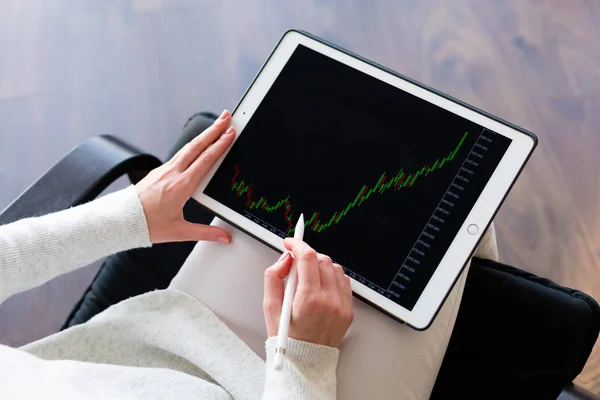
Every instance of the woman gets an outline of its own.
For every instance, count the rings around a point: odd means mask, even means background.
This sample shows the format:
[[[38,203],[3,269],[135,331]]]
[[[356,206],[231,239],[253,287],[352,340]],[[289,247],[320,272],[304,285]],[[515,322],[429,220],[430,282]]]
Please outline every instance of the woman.
[[[285,245],[298,261],[298,289],[294,301],[289,343],[283,370],[278,372],[270,368],[283,294],[283,279],[290,270],[292,258],[287,252],[272,266],[266,270],[264,312],[268,335],[266,364],[234,334],[204,305],[188,294],[172,290],[154,291],[122,301],[88,321],[18,349],[0,346],[0,393],[3,398],[150,398],[212,399],[279,398],[294,399],[335,397],[337,349],[353,318],[352,298],[350,284],[341,267],[300,241],[286,238]],[[190,223],[184,220],[182,210],[200,181],[233,141],[235,134],[229,111],[224,111],[212,126],[186,145],[166,163],[149,174],[136,185],[81,206],[43,217],[27,219],[0,227],[0,301],[109,254],[160,243],[199,240],[215,241],[227,245],[231,237],[221,228]]]

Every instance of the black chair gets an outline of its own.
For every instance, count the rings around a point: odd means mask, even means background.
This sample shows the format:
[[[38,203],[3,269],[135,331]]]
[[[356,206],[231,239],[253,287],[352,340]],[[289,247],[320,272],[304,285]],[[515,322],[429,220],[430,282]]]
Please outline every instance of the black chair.
[[[594,298],[575,290],[562,287],[550,281],[515,268],[488,260],[474,259],[466,283],[465,291],[451,340],[431,397],[435,399],[477,398],[482,399],[600,399],[571,383],[581,371],[591,352],[600,330],[600,309]],[[112,136],[99,136],[88,140],[75,148],[34,183],[0,214],[0,225],[24,218],[54,212],[92,200],[117,178],[126,174],[134,184],[148,172],[161,164],[159,160]]]

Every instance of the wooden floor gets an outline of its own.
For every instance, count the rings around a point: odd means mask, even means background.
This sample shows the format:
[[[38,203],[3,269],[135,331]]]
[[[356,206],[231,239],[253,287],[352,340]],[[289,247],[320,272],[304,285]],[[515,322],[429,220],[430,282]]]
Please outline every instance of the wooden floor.
[[[600,3],[596,0],[466,0],[453,2],[442,0],[363,1],[359,0],[236,1],[230,0],[0,0],[0,208],[4,207],[65,152],[88,137],[110,132],[163,157],[185,119],[196,110],[219,110],[233,107],[279,38],[288,28],[301,28],[321,36],[380,63],[537,133],[541,144],[497,217],[502,260],[600,298],[600,45]],[[0,309],[0,342],[18,346],[55,331],[94,273],[92,266],[7,301]],[[600,394],[600,351],[598,347],[577,382]]]

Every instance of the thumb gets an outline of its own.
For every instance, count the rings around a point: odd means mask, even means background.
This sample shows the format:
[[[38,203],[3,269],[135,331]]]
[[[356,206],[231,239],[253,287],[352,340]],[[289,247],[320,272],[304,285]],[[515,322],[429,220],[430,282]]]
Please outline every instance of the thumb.
[[[278,261],[266,270],[264,276],[264,304],[263,304],[267,328],[270,337],[277,333],[284,293],[284,278],[289,274],[293,260],[289,252],[284,252]]]
[[[206,225],[192,223],[185,221],[181,221],[177,227],[177,236],[180,241],[209,241],[227,244],[231,242],[231,237],[229,233],[223,229],[218,227]]]

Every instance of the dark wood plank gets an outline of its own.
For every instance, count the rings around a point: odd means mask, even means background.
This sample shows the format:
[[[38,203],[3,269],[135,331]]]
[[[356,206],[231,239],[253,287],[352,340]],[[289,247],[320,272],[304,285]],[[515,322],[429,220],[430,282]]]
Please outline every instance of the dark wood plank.
[[[600,85],[600,24],[600,3],[593,0],[515,0],[446,2],[441,0],[359,1],[311,0],[287,2],[264,0],[249,2],[198,0],[127,0],[78,2],[71,0],[0,0],[0,207],[4,206],[71,147],[91,136],[110,131],[163,157],[187,116],[202,109],[218,111],[233,107],[281,35],[289,28],[305,29],[537,133],[541,144],[497,218],[502,260],[600,298],[600,219],[600,140],[599,127]],[[0,342],[21,345],[49,333],[60,323],[91,276],[83,274],[77,278],[65,278],[7,302],[0,309]],[[597,348],[577,382],[600,394],[600,352]]]

